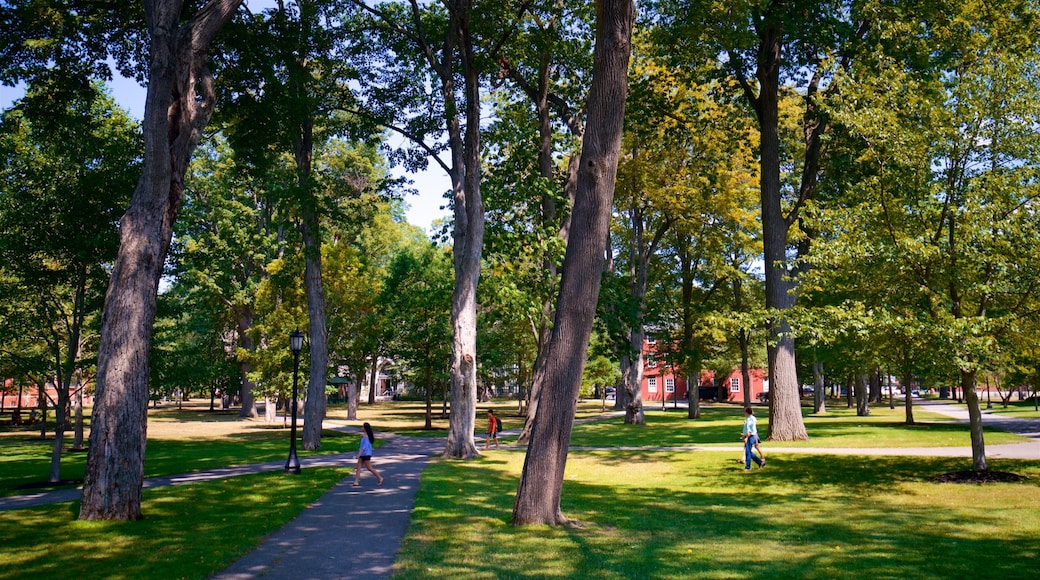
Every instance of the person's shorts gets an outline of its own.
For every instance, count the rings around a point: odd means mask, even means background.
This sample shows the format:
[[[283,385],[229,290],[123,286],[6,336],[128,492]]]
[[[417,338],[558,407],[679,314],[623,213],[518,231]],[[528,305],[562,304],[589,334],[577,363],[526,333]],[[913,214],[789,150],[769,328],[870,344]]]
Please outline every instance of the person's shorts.
[[[370,461],[372,457],[371,455],[363,455],[358,458],[362,461]]]

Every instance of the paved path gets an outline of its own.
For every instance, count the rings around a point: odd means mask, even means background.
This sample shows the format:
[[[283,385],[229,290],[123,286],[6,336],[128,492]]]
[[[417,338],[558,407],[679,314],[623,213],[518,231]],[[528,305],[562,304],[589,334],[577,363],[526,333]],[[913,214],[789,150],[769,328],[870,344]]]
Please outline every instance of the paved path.
[[[266,579],[381,579],[389,576],[398,549],[407,529],[421,474],[431,455],[443,451],[445,440],[438,438],[391,437],[387,443],[377,449],[373,464],[384,478],[384,485],[377,488],[375,477],[364,470],[359,488],[352,487],[353,475],[347,477],[284,527],[264,540],[261,545],[214,578],[221,580],[243,580],[262,577]]]

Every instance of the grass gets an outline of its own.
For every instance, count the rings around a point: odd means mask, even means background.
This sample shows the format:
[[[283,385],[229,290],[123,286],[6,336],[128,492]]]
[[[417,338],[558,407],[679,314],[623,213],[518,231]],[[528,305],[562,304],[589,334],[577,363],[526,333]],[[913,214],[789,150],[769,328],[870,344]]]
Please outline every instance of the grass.
[[[1040,547],[1040,468],[1036,462],[993,461],[995,468],[1029,475],[1027,483],[978,486],[927,483],[926,476],[964,468],[963,461],[938,458],[772,455],[766,469],[745,474],[729,452],[571,452],[561,502],[565,514],[581,523],[582,527],[550,528],[542,526],[515,528],[508,524],[523,458],[518,452],[491,452],[481,460],[467,463],[438,460],[424,472],[411,526],[398,557],[396,578],[837,578],[941,578],[956,577],[1033,578]]]
[[[990,468],[1028,476],[1024,483],[975,485],[930,483],[929,476],[969,468],[970,461],[954,458],[798,454],[767,450],[769,465],[745,474],[733,451],[653,451],[651,447],[738,447],[742,415],[739,406],[707,406],[701,420],[688,421],[684,410],[648,411],[648,426],[621,426],[619,417],[575,425],[573,444],[594,447],[645,446],[645,451],[570,451],[561,504],[565,514],[584,524],[579,528],[513,527],[508,524],[525,453],[507,446],[469,462],[435,460],[423,475],[411,525],[397,558],[398,578],[607,578],[937,578],[956,577],[1033,578],[1040,542],[1040,461],[990,460]],[[228,566],[351,471],[314,467],[293,478],[276,472],[144,491],[144,520],[137,522],[77,522],[78,501],[0,513],[0,578],[206,578]],[[150,411],[146,469],[149,476],[285,458],[288,429],[225,413],[162,410]],[[833,405],[825,416],[805,415],[810,447],[878,447],[968,445],[967,428],[916,407],[917,427],[901,426],[903,409],[876,408],[865,418]],[[50,443],[18,430],[0,434],[0,495],[48,472]],[[422,403],[383,403],[359,408],[357,421],[346,421],[346,408],[331,408],[329,417],[341,423],[371,422],[378,432],[421,433],[425,415]],[[478,405],[477,432],[483,432],[484,410],[492,405],[509,430],[523,426],[513,401]],[[356,450],[357,435],[325,431],[320,453]],[[65,454],[63,477],[82,476],[83,454]],[[987,431],[986,443],[1022,441],[1013,435]],[[581,406],[582,417],[599,413],[599,401]]]
[[[1040,418],[1040,412],[1037,411],[1033,401],[1031,400],[1009,402],[1008,407],[1004,409],[1004,406],[997,400],[992,402],[992,407],[987,410],[985,401],[980,402],[983,412],[992,416],[1003,417]]]
[[[917,408],[914,413],[916,425],[905,426],[905,412],[901,409],[876,408],[866,417],[856,417],[854,409],[830,407],[825,415],[804,414],[804,420],[810,441],[774,443],[784,447],[826,447],[879,448],[956,446],[971,446],[969,433],[965,425],[951,423],[947,417]],[[685,409],[663,411],[647,410],[647,425],[622,428],[623,418],[619,417],[575,426],[571,441],[572,446],[585,447],[592,446],[615,447],[741,446],[739,435],[743,424],[742,407],[730,405],[717,405],[702,409],[702,418],[694,421],[689,420]],[[985,429],[985,442],[991,444],[1026,442],[1030,439],[1001,431]],[[765,408],[757,408],[760,434],[766,434],[768,425]],[[762,445],[775,445],[767,441]]]
[[[195,472],[215,468],[266,462],[287,457],[290,432],[280,421],[270,424],[257,420],[242,420],[235,411],[210,413],[198,410],[153,409],[149,411],[148,438],[145,466],[145,477]],[[44,486],[50,469],[50,457],[53,444],[52,439],[40,440],[37,428],[27,432],[19,429],[0,436],[0,497],[24,493],[26,486],[34,486],[33,491],[63,487],[68,485]],[[321,450],[309,452],[298,445],[298,455],[303,458],[315,455],[356,451],[359,440],[358,434],[326,430],[322,433]],[[85,471],[86,453],[67,452],[62,455],[60,479],[64,481],[81,481]]]
[[[0,512],[0,537],[5,538],[0,548],[0,578],[150,579],[205,578],[226,568],[229,564],[257,546],[263,538],[280,528],[349,473],[346,469],[312,468],[295,477],[273,472],[210,482],[144,490],[142,501],[143,520],[131,522],[88,522],[76,520],[80,502],[68,502],[32,508]]]

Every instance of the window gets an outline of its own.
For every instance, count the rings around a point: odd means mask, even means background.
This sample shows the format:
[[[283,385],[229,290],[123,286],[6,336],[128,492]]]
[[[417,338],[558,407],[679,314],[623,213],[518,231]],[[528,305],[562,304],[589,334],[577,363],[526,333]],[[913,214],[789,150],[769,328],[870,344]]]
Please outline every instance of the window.
[[[651,354],[652,355],[648,355],[647,360],[647,366],[650,368],[654,368],[657,366],[657,362],[655,356]]]
[[[734,377],[730,379],[730,392],[735,393],[739,393],[741,389],[740,388],[740,377]]]
[[[647,334],[646,339],[648,344],[654,344],[657,342],[656,341],[653,335]]]
[[[675,378],[665,378],[665,393],[675,393]]]
[[[649,377],[648,380],[648,393],[657,393],[657,377]]]

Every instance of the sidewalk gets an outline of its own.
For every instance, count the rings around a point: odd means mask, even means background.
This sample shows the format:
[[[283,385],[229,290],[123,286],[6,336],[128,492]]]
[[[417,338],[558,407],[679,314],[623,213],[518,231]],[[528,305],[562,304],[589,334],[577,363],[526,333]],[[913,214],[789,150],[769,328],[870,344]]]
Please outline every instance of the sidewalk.
[[[361,487],[352,488],[353,475],[346,478],[285,526],[264,540],[259,547],[213,578],[223,580],[243,580],[262,577],[266,579],[334,579],[338,578],[379,579],[389,577],[399,546],[408,527],[420,476],[431,456],[442,451],[445,445],[443,438],[387,437],[389,442],[378,448],[372,464],[384,478],[384,485],[377,488],[375,477],[366,471],[361,475]]]

